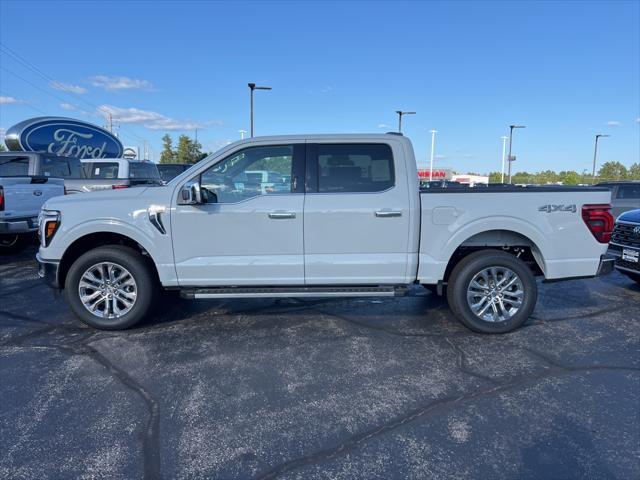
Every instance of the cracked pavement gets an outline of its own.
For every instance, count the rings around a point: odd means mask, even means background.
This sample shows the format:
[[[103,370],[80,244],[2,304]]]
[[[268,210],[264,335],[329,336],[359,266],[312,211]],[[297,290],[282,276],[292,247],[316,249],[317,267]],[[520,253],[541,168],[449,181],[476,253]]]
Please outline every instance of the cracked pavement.
[[[443,300],[417,288],[410,297],[369,299],[187,301],[171,296],[164,299],[154,319],[134,330],[104,333],[85,326],[38,280],[33,248],[18,255],[0,257],[0,478],[246,479],[463,478],[640,478],[640,286],[616,273],[604,278],[541,285],[538,305],[531,320],[518,331],[497,337],[469,332],[454,319]]]

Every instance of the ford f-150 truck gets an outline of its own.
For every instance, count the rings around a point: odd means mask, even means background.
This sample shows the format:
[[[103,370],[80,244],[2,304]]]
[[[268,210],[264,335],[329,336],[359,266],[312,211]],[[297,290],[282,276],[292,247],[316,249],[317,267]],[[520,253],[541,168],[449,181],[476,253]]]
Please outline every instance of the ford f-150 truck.
[[[614,222],[609,212],[610,193],[606,188],[526,187],[427,189],[421,193],[411,141],[397,133],[372,135],[320,135],[253,138],[228,145],[161,187],[130,189],[52,199],[42,209],[40,225],[41,244],[38,255],[41,276],[56,288],[64,289],[69,306],[82,321],[100,329],[121,329],[134,325],[151,312],[159,289],[178,289],[185,298],[398,296],[415,291],[414,284],[424,285],[446,295],[452,311],[468,327],[479,332],[497,333],[511,331],[527,320],[537,301],[536,275],[548,280],[591,277],[612,271],[614,262],[605,255]],[[288,184],[286,189],[268,189],[247,180],[257,171],[279,172]]]
[[[0,254],[22,245],[24,239],[37,230],[37,219],[41,209],[46,200],[55,196],[64,195],[65,191],[63,179],[33,174],[30,161],[30,155],[0,155]]]

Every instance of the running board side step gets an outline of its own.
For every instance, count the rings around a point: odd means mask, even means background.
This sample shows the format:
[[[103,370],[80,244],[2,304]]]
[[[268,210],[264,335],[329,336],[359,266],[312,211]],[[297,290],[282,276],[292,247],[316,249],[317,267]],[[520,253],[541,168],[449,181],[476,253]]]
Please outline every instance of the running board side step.
[[[404,296],[407,291],[407,286],[317,286],[315,287],[224,287],[202,288],[186,288],[181,290],[180,294],[182,298],[193,299],[232,298],[307,297],[348,297],[389,296]]]

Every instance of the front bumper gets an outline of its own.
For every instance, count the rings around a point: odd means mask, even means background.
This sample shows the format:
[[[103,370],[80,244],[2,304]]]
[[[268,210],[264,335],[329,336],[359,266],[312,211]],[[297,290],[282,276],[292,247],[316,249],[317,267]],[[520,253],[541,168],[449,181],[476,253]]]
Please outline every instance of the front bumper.
[[[612,243],[610,243],[607,253],[614,258],[615,264],[615,268],[621,271],[631,273],[640,274],[640,262],[633,262],[623,259],[622,256],[623,249],[626,250],[638,251],[640,256],[640,248]]]
[[[37,231],[38,226],[37,217],[25,217],[23,218],[13,218],[9,219],[5,218],[0,221],[0,234],[14,234],[34,232]]]
[[[48,286],[55,289],[60,289],[59,279],[58,275],[59,269],[59,261],[43,259],[39,253],[36,254],[36,259],[39,265],[38,272],[39,277],[43,279]]]

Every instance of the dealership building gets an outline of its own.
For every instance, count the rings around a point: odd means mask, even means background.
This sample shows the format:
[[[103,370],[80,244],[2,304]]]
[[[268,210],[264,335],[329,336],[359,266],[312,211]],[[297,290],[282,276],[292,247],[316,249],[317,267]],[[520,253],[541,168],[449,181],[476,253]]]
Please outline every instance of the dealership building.
[[[455,174],[451,168],[444,167],[442,168],[435,169],[434,168],[430,176],[430,168],[418,169],[418,176],[421,181],[429,181],[430,177],[434,181],[442,180],[453,181],[472,186],[479,184],[489,184],[489,177],[487,176],[468,174]]]

